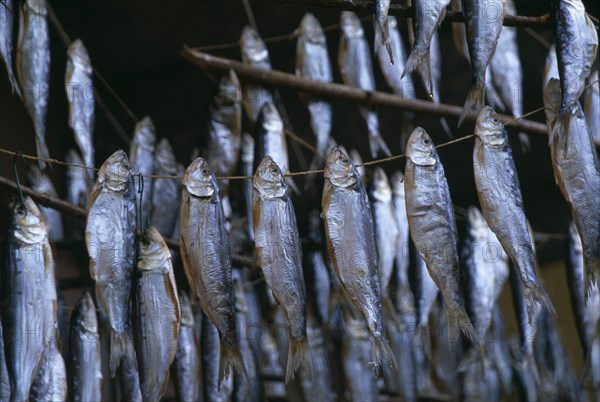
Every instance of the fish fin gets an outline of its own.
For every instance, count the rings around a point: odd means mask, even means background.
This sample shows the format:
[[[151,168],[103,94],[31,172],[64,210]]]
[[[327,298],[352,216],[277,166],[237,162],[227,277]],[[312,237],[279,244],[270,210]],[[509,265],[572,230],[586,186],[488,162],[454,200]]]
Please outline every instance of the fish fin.
[[[587,304],[589,298],[594,292],[596,287],[600,287],[600,266],[599,268],[600,261],[595,264],[588,264],[592,266],[588,268],[585,277],[585,281],[584,279],[585,285],[584,300]]]
[[[524,295],[526,300],[528,315],[528,321],[532,324],[532,320],[535,315],[536,304],[541,306],[545,308],[555,317],[557,316],[556,312],[552,304],[546,291],[539,283],[535,283],[535,284],[524,286]]]
[[[393,54],[389,37],[389,29],[387,16],[383,22],[377,22],[375,31],[374,48],[375,55],[379,52],[382,45],[384,45],[389,56],[390,62],[392,64],[394,64]]]
[[[413,48],[405,64],[404,70],[401,77],[402,78],[418,69],[426,90],[431,99],[433,96],[433,84],[430,63],[430,53],[429,49]]]
[[[449,139],[453,139],[454,137],[447,121],[445,118],[440,118],[440,123],[445,133]]]
[[[129,359],[136,368],[137,366],[137,362],[134,348],[133,347],[133,341],[129,332],[125,331],[120,334],[111,329],[110,356],[110,364],[111,376],[114,377],[122,359]]]
[[[228,378],[230,374],[230,369],[233,368],[238,373],[243,375],[247,381],[249,381],[249,377],[241,355],[237,346],[226,347],[222,342],[220,345],[220,349],[218,385],[219,389],[220,389],[222,382]]]
[[[379,132],[369,132],[369,144],[372,157],[375,158],[377,157],[380,151],[387,157],[391,156],[391,152]]]
[[[469,112],[474,111],[477,113],[484,107],[485,103],[485,86],[474,85],[470,89],[458,122],[458,127],[460,127],[464,121],[466,117]]]
[[[475,346],[480,347],[480,342],[476,332],[463,306],[457,306],[453,308],[446,306],[446,310],[448,325],[448,335],[451,349],[452,349],[454,341],[458,341],[458,335],[455,326],[457,324],[461,331]]]
[[[529,136],[527,134],[520,132],[518,135],[521,147],[521,150],[523,154],[527,154],[530,152],[531,148],[531,144]]]
[[[290,340],[289,345],[285,384],[289,383],[289,381],[294,379],[296,371],[301,367],[309,379],[312,379],[312,360],[307,339],[299,341]]]
[[[371,347],[371,355],[375,373],[376,377],[380,377],[381,371],[380,367],[384,364],[388,365],[397,374],[398,365],[394,354],[386,338],[382,335],[376,336],[370,335]]]

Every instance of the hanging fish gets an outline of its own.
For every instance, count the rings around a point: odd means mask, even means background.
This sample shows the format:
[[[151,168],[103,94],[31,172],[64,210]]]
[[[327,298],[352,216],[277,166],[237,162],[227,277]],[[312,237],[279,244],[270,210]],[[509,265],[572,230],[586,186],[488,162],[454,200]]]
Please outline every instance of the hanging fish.
[[[44,351],[51,347],[51,343],[56,342],[57,322],[57,300],[54,273],[55,264],[49,242],[46,227],[39,209],[30,197],[25,197],[24,202],[17,202],[13,206],[6,246],[6,263],[2,264],[1,293],[0,291],[4,347],[7,368],[10,381],[11,401],[28,401],[31,387],[38,372],[44,356]]]
[[[374,52],[378,53],[383,46],[385,46],[389,59],[389,64],[394,64],[395,60],[390,41],[389,26],[389,20],[388,13],[391,0],[376,0],[376,4],[375,23],[376,21],[375,29]]]
[[[69,104],[69,125],[75,134],[75,138],[84,160],[85,166],[94,167],[94,152],[93,141],[94,119],[94,89],[92,79],[92,65],[87,50],[80,39],[76,39],[69,47],[67,51],[67,65],[65,79],[65,87]],[[93,169],[86,172],[93,179]]]
[[[351,149],[349,154],[348,154],[353,162],[358,173],[364,185],[365,183],[366,186],[366,171],[364,165],[363,160],[360,155],[360,154],[355,148]],[[346,153],[345,149],[341,146],[340,145],[339,149],[343,151],[342,152]]]
[[[383,169],[377,166],[372,179],[370,193],[372,211],[375,230],[375,236],[379,258],[378,269],[380,276],[380,284],[382,292],[382,297],[389,297],[389,287],[394,266],[394,262],[397,252],[399,232],[395,218],[395,210],[392,198],[392,190],[388,179]]]
[[[396,368],[396,361],[385,337],[382,310],[382,297],[379,279],[377,250],[375,243],[375,231],[368,197],[354,164],[338,147],[334,147],[327,157],[324,174],[325,182],[322,197],[322,211],[329,255],[347,297],[362,316],[368,330],[371,343],[371,358],[376,372],[381,364],[387,364]]]
[[[80,299],[71,318],[70,343],[70,357],[69,384],[69,392],[74,402],[99,401],[103,399],[101,391],[103,378],[101,368],[100,340],[98,330],[98,323],[93,298],[87,291]]]
[[[134,336],[141,391],[143,400],[158,402],[166,390],[169,374],[169,369],[176,355],[180,320],[181,314],[169,248],[156,228],[150,227],[144,233],[139,245],[139,256],[137,266],[137,272],[134,276],[134,288],[132,300],[132,311]]]
[[[333,82],[332,70],[329,58],[325,34],[318,20],[310,13],[306,13],[301,21],[296,50],[296,62],[295,71],[296,75],[309,79],[321,82],[325,84]],[[310,114],[310,122],[311,128],[316,137],[316,146],[317,152],[311,164],[311,169],[317,169],[324,159],[329,145],[332,122],[332,108],[329,101],[321,99],[311,99],[307,94],[301,94],[302,99],[306,105]]]
[[[294,210],[284,176],[278,164],[269,156],[265,156],[254,174],[253,181],[254,192],[253,199],[253,222],[257,255],[263,274],[276,302],[282,310],[289,327],[290,338],[286,374],[286,383],[293,379],[297,370],[302,367],[307,373],[311,373],[311,361],[306,332],[306,293],[302,267],[302,252]]]
[[[556,53],[556,47],[554,43],[550,48],[547,55],[544,68],[543,75],[543,81],[542,88],[545,97],[546,95],[546,90],[549,82],[551,78],[555,78],[559,81],[558,61]]]
[[[70,165],[66,170],[66,201],[72,204],[83,208],[87,208],[88,196],[88,190],[91,185],[89,181],[89,177],[81,166],[84,166],[84,161],[74,149],[70,149],[66,156],[66,162]],[[75,217],[65,216],[65,222],[67,231],[66,236],[69,240],[76,241],[84,241],[85,223]]]
[[[111,375],[114,376],[122,358],[135,362],[135,356],[129,323],[129,308],[132,273],[135,265],[136,245],[136,208],[135,199],[136,193],[131,172],[131,167],[124,151],[120,150],[112,154],[104,163],[98,172],[97,180],[90,194],[85,238],[90,259],[90,275],[95,282],[97,296],[108,317],[111,329],[110,356]]]
[[[19,81],[25,106],[33,122],[36,135],[36,148],[37,156],[41,158],[49,158],[49,153],[46,141],[46,117],[49,95],[50,67],[50,50],[47,17],[47,0],[25,0],[23,4],[20,16],[19,33],[16,57],[17,76]],[[44,161],[39,161],[39,167],[43,170],[46,166]]]
[[[152,209],[152,202],[153,180],[151,177],[146,177],[154,174],[155,164],[155,146],[156,142],[155,129],[154,125],[150,117],[146,116],[135,125],[133,139],[131,143],[129,155],[133,174],[141,173],[144,177],[144,181],[143,185],[144,189],[143,194],[136,192],[136,199],[139,205],[141,196],[141,213],[143,218],[151,217]]]
[[[553,311],[552,305],[536,274],[537,262],[530,230],[527,223],[523,208],[523,202],[516,170],[506,132],[502,123],[492,108],[486,106],[478,116],[475,131],[475,143],[473,153],[473,161],[475,176],[475,181],[482,212],[491,230],[495,233],[504,249],[517,267],[523,285],[530,318],[533,316],[534,304],[540,304]]]
[[[50,197],[58,198],[57,192],[53,184],[48,175],[35,165],[30,165],[30,169],[26,174],[32,190]],[[52,208],[41,206],[39,208],[42,214],[45,223],[48,229],[48,237],[51,242],[60,242],[64,240],[64,233],[62,217],[60,212]]]
[[[222,358],[219,354],[220,344],[220,335],[217,329],[210,320],[205,317],[202,321],[201,342],[202,377],[203,383],[203,397],[205,401],[214,401],[225,402],[230,400],[233,392],[233,384],[231,372],[223,378],[220,367]]]
[[[423,81],[428,94],[433,99],[434,93],[432,73],[430,63],[430,48],[432,37],[445,17],[446,8],[451,0],[416,0],[412,2],[415,15],[414,21],[415,31],[415,42],[406,63],[402,76],[403,77],[411,73],[416,70],[418,70]]]
[[[0,21],[2,22],[2,26],[0,30],[0,55],[5,65],[11,85],[13,93],[17,93],[20,98],[22,95],[17,80],[14,74],[12,54],[13,50],[13,27],[14,19],[18,12],[15,8],[13,0],[4,0],[0,9]]]
[[[271,63],[269,59],[268,49],[263,41],[255,30],[249,26],[245,26],[240,37],[240,44],[242,59],[243,63],[256,67],[271,70]],[[255,123],[261,110],[265,103],[274,103],[273,94],[270,90],[263,87],[252,84],[244,84],[242,93],[243,97],[243,107],[251,123]]]
[[[177,400],[185,402],[193,402],[202,400],[201,385],[201,374],[199,340],[196,336],[195,331],[196,324],[188,294],[180,292],[179,297],[181,312],[181,320],[173,371],[174,375],[175,391]]]
[[[361,23],[357,16],[353,12],[343,11],[340,18],[340,24],[342,28],[338,57],[338,64],[343,81],[347,85],[352,86],[367,91],[375,91],[375,83],[371,61],[371,56]],[[360,107],[359,110],[367,125],[369,136],[369,144],[372,157],[375,158],[380,152],[388,156],[392,155],[380,134],[379,129],[379,121],[376,113],[366,107]]]
[[[329,323],[330,303],[332,293],[329,270],[325,261],[322,232],[321,231],[321,220],[319,210],[313,209],[308,215],[308,249],[303,253],[304,261],[304,269],[306,276],[308,309],[313,308],[315,312],[317,321],[321,324]]]
[[[65,364],[58,345],[60,343],[57,337],[49,343],[44,352],[37,375],[31,387],[29,398],[32,401],[42,401],[65,402],[67,398],[67,377]]]
[[[407,145],[407,158],[405,172],[406,207],[411,237],[418,251],[426,262],[429,274],[443,295],[449,328],[449,339],[457,339],[453,334],[456,324],[471,341],[478,343],[477,335],[466,312],[460,286],[459,262],[457,248],[457,235],[451,198],[444,170],[433,143],[424,129],[417,127],[410,136]]]
[[[156,178],[153,180],[152,201],[151,199],[152,208],[151,223],[164,237],[170,237],[175,227],[179,210],[181,191],[181,185],[179,181],[171,178]],[[159,141],[154,156],[155,160],[154,175],[161,176],[179,176],[179,167],[172,148],[168,140],[164,138]]]
[[[503,27],[504,10],[503,5],[505,0],[462,0],[462,7],[465,18],[466,33],[471,64],[472,76],[471,89],[470,89],[457,125],[461,126],[469,112],[479,113],[485,105],[485,94],[486,72],[496,48],[499,37]]]
[[[135,356],[133,360],[126,356],[124,356],[120,366],[118,376],[120,388],[120,400],[124,401],[139,402],[143,402],[143,399],[140,384],[140,377]],[[131,322],[129,325],[132,326]]]
[[[584,109],[587,123],[596,145],[600,145],[600,86],[598,82],[599,77],[597,68],[590,75],[588,79],[588,85],[584,94]]]
[[[180,217],[180,250],[188,282],[198,297],[204,313],[216,327],[219,333],[220,344],[219,371],[219,383],[229,376],[231,366],[237,371],[245,373],[244,365],[238,350],[235,317],[233,287],[232,288],[229,236],[226,226],[217,183],[213,172],[204,159],[198,157],[188,167],[184,175]]]
[[[370,332],[365,325],[364,320],[356,319],[358,320],[349,319],[345,320],[344,333],[342,340],[342,364],[344,375],[344,388],[349,400],[356,401],[377,401],[378,391],[376,379],[369,367],[372,363],[373,353],[371,350],[373,344],[369,342]]]
[[[436,30],[432,36],[430,47],[430,63],[432,79],[431,84],[432,84],[433,92],[432,100],[436,103],[440,103],[440,84],[442,80],[442,72],[443,68],[442,63],[442,58],[439,40],[439,35]],[[442,117],[439,121],[447,137],[452,139],[453,135],[446,119]]]
[[[330,401],[335,399],[335,395],[331,377],[331,369],[328,356],[327,345],[325,341],[323,332],[315,317],[309,313],[307,319],[307,331],[308,341],[311,348],[312,364],[312,375],[309,376],[303,369],[299,374],[301,382],[302,394],[306,402],[313,402]]]
[[[6,355],[4,349],[3,330],[1,320],[0,321],[0,401],[6,402],[10,400],[11,391],[10,386],[10,380],[6,363]]]
[[[419,328],[424,329],[427,327],[432,309],[437,297],[439,290],[432,278],[430,274],[425,261],[421,255],[418,252],[414,252],[413,274],[414,278],[414,283],[413,287],[414,291],[415,306],[417,315],[417,323]]]
[[[255,144],[254,140],[250,134],[244,132],[242,139],[241,168],[242,175],[248,177],[252,176],[254,169],[254,152]],[[252,203],[253,189],[251,180],[243,180],[243,192],[246,216],[248,236],[249,241],[253,241],[254,237],[252,221]]]

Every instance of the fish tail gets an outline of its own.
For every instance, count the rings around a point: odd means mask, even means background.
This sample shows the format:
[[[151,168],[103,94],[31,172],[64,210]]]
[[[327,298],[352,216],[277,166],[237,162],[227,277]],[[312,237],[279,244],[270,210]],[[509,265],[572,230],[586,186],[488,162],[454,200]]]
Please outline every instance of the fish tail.
[[[387,17],[382,21],[377,21],[375,32],[374,49],[376,55],[382,46],[384,45],[389,56],[391,64],[394,64],[393,54],[389,37],[389,29],[388,24]]]
[[[372,157],[376,158],[380,150],[387,157],[391,156],[391,152],[383,139],[381,135],[378,131],[376,132],[371,131],[369,134],[369,144]]]
[[[433,93],[430,63],[430,56],[429,49],[423,49],[414,46],[405,64],[404,70],[401,77],[402,78],[418,69],[430,97],[433,97]]]
[[[110,364],[111,376],[114,377],[122,359],[127,359],[131,361],[134,366],[137,366],[135,351],[133,347],[133,342],[129,332],[125,331],[126,332],[117,333],[113,330],[111,332],[110,355]]]
[[[588,265],[589,267],[585,276],[585,288],[584,297],[586,304],[589,297],[597,291],[597,289],[600,285],[600,261],[596,260],[596,262]]]
[[[534,284],[529,284],[524,287],[524,293],[526,301],[529,321],[531,323],[533,317],[537,307],[536,304],[541,306],[547,309],[550,313],[556,317],[556,312],[546,292],[542,286],[538,283]]]
[[[448,325],[448,334],[451,347],[454,341],[458,340],[455,325],[458,325],[461,331],[475,346],[479,347],[480,343],[475,330],[463,306],[458,304],[457,306],[450,308],[448,305],[446,309]]]
[[[460,127],[464,121],[466,117],[469,112],[474,111],[477,113],[484,107],[485,103],[485,85],[474,85],[470,89],[458,122],[458,126]]]
[[[440,123],[445,133],[449,139],[453,139],[454,137],[447,121],[445,118],[440,118]]]
[[[218,385],[220,388],[223,381],[229,377],[231,367],[238,373],[243,375],[247,381],[249,381],[249,377],[241,355],[237,346],[227,346],[222,343],[220,345],[220,349]]]
[[[286,374],[286,385],[290,380],[294,379],[296,371],[301,367],[309,379],[312,379],[312,360],[307,339],[299,341],[290,340],[289,344],[287,365]]]
[[[394,354],[386,338],[383,335],[375,336],[372,335],[370,339],[371,341],[371,353],[372,361],[374,365],[375,375],[379,376],[381,371],[380,367],[385,364],[389,366],[395,372],[397,372],[398,365]]]

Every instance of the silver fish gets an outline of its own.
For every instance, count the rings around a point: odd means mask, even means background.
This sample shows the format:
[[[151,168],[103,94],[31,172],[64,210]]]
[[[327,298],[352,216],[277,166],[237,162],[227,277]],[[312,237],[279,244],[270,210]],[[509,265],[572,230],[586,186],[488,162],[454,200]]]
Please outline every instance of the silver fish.
[[[88,192],[93,183],[90,183],[87,175],[84,169],[74,166],[69,166],[66,171],[67,190],[66,193],[66,201],[72,204],[83,208],[87,208],[88,198]],[[65,217],[65,222],[67,230],[66,234],[68,239],[76,241],[83,241],[85,228],[85,223],[79,219],[71,217]],[[84,166],[83,160],[74,149],[70,149],[66,156],[66,162],[72,165]]]
[[[175,391],[177,400],[184,402],[191,402],[202,401],[201,382],[200,349],[200,342],[195,333],[195,328],[196,324],[189,297],[186,293],[180,293],[179,298],[181,313],[180,327],[174,364],[174,369]]]
[[[70,356],[71,370],[69,370],[69,390],[74,402],[97,401],[102,400],[102,381],[100,343],[97,318],[93,299],[88,291],[79,300],[71,319],[70,342]]]
[[[9,402],[11,393],[10,384],[10,380],[6,363],[6,355],[4,349],[3,330],[1,320],[0,321],[0,401],[5,402]]]
[[[14,206],[7,240],[6,263],[2,265],[1,296],[1,305],[4,347],[11,391],[11,401],[29,401],[30,388],[39,370],[45,350],[52,342],[56,342],[57,322],[57,301],[54,274],[55,265],[48,239],[47,231],[40,211],[31,198],[25,196],[24,203],[17,202]]]
[[[435,303],[439,290],[432,278],[430,274],[425,261],[421,255],[417,252],[415,252],[414,270],[415,282],[414,291],[415,306],[417,314],[417,323],[420,328],[424,328],[428,325],[429,319],[433,306]]]
[[[145,232],[139,246],[139,254],[137,266],[137,273],[134,277],[134,288],[132,300],[132,312],[135,345],[139,374],[141,392],[144,401],[153,401],[158,402],[166,389],[169,376],[169,369],[175,357],[177,346],[181,313],[171,258],[171,254],[164,240],[156,228],[150,227]]]
[[[407,56],[405,50],[402,38],[399,31],[397,19],[391,15],[387,17],[388,22],[392,52],[394,60],[393,64],[389,62],[389,55],[381,49],[377,54],[380,68],[386,81],[396,95],[405,97],[409,99],[414,99],[416,95],[411,74],[401,77],[404,70],[404,64]]]
[[[265,156],[257,169],[253,178],[254,193],[253,198],[253,223],[257,256],[266,281],[289,326],[290,338],[286,374],[286,383],[293,379],[296,372],[300,367],[310,374],[312,364],[306,334],[306,293],[302,267],[302,254],[295,214],[288,189],[282,172],[277,163],[269,156]]]
[[[36,135],[36,148],[37,156],[43,158],[49,158],[49,153],[46,141],[46,117],[49,95],[50,67],[50,49],[47,19],[47,0],[25,0],[23,4],[20,16],[19,33],[16,57],[17,76],[19,81],[25,106],[33,122]],[[39,161],[40,168],[44,169],[46,165],[44,161]]]
[[[351,149],[349,154],[348,154],[354,163],[356,169],[364,185],[366,182],[366,171],[363,163],[363,159],[361,158],[360,154],[355,148]],[[343,151],[342,152],[346,153],[345,149],[341,146],[340,145],[339,149]]]
[[[457,247],[457,235],[451,198],[444,170],[433,143],[423,128],[417,127],[410,136],[407,145],[407,158],[405,170],[405,193],[406,207],[411,237],[418,251],[427,263],[428,272],[442,294],[446,305],[447,320],[449,327],[449,339],[456,339],[452,334],[456,324],[474,343],[478,343],[477,335],[466,312],[460,288],[460,277]]]
[[[393,384],[404,401],[409,402],[415,402],[417,398],[415,356],[413,351],[415,347],[413,336],[414,332],[414,313],[412,319],[405,315],[401,316],[401,327],[393,324],[388,326],[388,337],[392,350],[398,361],[398,373],[394,375],[393,371],[389,370],[389,374],[393,379]],[[388,320],[392,319],[394,312],[386,314],[384,307],[384,315]],[[384,370],[384,377],[386,372]]]
[[[53,184],[48,175],[35,165],[32,164],[29,171],[27,173],[27,177],[30,183],[31,188],[35,191],[48,196],[58,198],[57,192]],[[51,242],[60,242],[64,240],[64,231],[61,213],[54,209],[42,206],[39,208],[41,212],[48,229],[48,237]]]
[[[260,112],[257,122],[258,131],[256,136],[254,162],[257,166],[264,157],[268,155],[275,161],[283,172],[289,172],[289,160],[284,125],[279,113],[274,104],[266,102]]]
[[[132,167],[132,173],[136,174],[141,173],[144,177],[144,189],[141,209],[142,217],[151,217],[152,205],[153,179],[145,176],[153,175],[155,167],[155,146],[156,142],[155,129],[154,125],[150,117],[146,116],[137,123],[134,129],[134,133],[130,148],[129,156]],[[140,201],[140,194],[136,190],[136,199],[139,204]]]
[[[461,125],[469,112],[479,113],[485,105],[485,89],[487,68],[493,56],[501,32],[503,28],[504,8],[503,9],[504,0],[462,0],[462,7],[466,22],[466,33],[471,64],[472,76],[471,88],[467,96],[458,124]]]
[[[375,230],[375,235],[379,259],[378,268],[380,276],[380,285],[383,298],[389,296],[389,286],[394,266],[394,262],[397,251],[399,232],[396,222],[395,209],[392,198],[392,190],[388,179],[383,169],[377,166],[372,179],[370,193],[372,211]]]
[[[427,92],[432,99],[434,95],[433,80],[430,64],[430,47],[433,35],[445,17],[446,8],[451,0],[414,0],[413,5],[415,16],[415,42],[406,63],[402,76],[406,76],[416,70],[418,70],[426,88]]]
[[[377,249],[375,243],[375,231],[368,197],[353,162],[336,146],[330,152],[327,158],[324,172],[325,182],[322,197],[322,211],[329,255],[345,293],[363,318],[368,330],[371,343],[372,363],[376,371],[382,363],[396,367],[395,359],[384,334],[381,289],[379,279]]]
[[[595,69],[590,75],[588,79],[588,86],[585,91],[584,96],[584,109],[587,123],[596,145],[600,144],[600,85],[598,82],[598,69]]]
[[[342,340],[342,363],[344,375],[344,385],[345,391],[348,395],[348,399],[352,401],[376,401],[378,394],[377,382],[370,367],[372,363],[372,351],[370,350],[372,346],[369,341],[370,333],[365,325],[364,320],[345,320],[344,333]]]
[[[256,31],[249,26],[245,26],[240,37],[240,44],[242,59],[243,62],[252,66],[271,70],[271,64],[267,47]],[[243,107],[251,123],[255,123],[261,110],[265,103],[274,103],[273,94],[270,90],[263,87],[251,84],[244,84],[243,89]]]
[[[352,86],[367,91],[375,91],[375,83],[372,66],[371,56],[361,23],[357,16],[353,12],[343,11],[340,18],[340,24],[342,28],[338,57],[338,65],[343,81],[347,85]],[[380,134],[379,129],[379,122],[377,114],[372,110],[366,107],[360,107],[359,110],[367,125],[369,136],[369,143],[371,154],[373,158],[377,157],[380,151],[387,156],[392,155]]]
[[[169,178],[156,178],[153,180],[152,201],[152,225],[165,237],[171,237],[174,230],[179,210],[181,191],[181,185],[179,181]],[[167,139],[164,138],[159,141],[155,151],[155,167],[154,174],[160,176],[180,176],[180,168],[176,160],[172,147]]]
[[[315,317],[309,314],[307,320],[307,334],[312,356],[313,368],[312,376],[309,377],[305,371],[301,370],[299,376],[300,376],[303,399],[308,402],[313,402],[330,401],[335,399],[335,395],[331,377],[331,368],[329,362],[327,346],[325,342],[324,335]]]
[[[534,311],[534,304],[541,304],[553,311],[552,305],[536,274],[537,262],[530,230],[527,223],[523,208],[522,196],[510,146],[504,126],[492,108],[486,106],[478,116],[475,131],[475,143],[473,153],[473,161],[475,176],[475,181],[482,212],[491,230],[495,233],[503,247],[519,271],[524,289],[530,318]]]
[[[318,20],[310,13],[306,13],[301,21],[296,50],[296,64],[295,69],[296,75],[325,83],[333,83],[333,76],[327,48],[326,37]],[[312,99],[303,93],[302,98],[310,113],[310,123],[312,130],[316,137],[316,148],[318,152],[311,165],[315,169],[321,164],[326,154],[329,144],[332,122],[332,110],[331,105],[328,101],[320,99]]]
[[[111,376],[115,374],[121,358],[125,357],[130,361],[136,361],[129,323],[129,307],[132,273],[135,265],[136,243],[136,215],[135,190],[129,162],[124,151],[120,150],[112,154],[104,163],[98,172],[97,179],[89,198],[89,206],[85,236],[90,262],[90,275],[96,284],[96,292],[102,308],[107,313],[111,328],[110,356]]]
[[[314,209],[308,215],[308,238],[309,246],[307,251],[303,253],[304,259],[304,271],[306,272],[307,294],[308,309],[313,308],[318,322],[324,324],[329,322],[330,302],[332,291],[329,270],[325,261],[323,242],[323,238],[321,232],[321,222],[319,210]]]
[[[542,86],[544,96],[546,96],[546,91],[548,83],[552,78],[559,79],[558,62],[556,51],[556,45],[553,43],[549,50],[546,58],[545,63],[543,74],[543,88]]]
[[[204,159],[198,158],[189,165],[184,175],[180,217],[180,250],[186,275],[190,286],[198,297],[204,313],[218,329],[220,340],[219,377],[220,381],[227,377],[232,366],[237,371],[245,373],[244,366],[237,347],[237,340],[229,242],[229,236],[226,226],[217,183],[213,172]]]
[[[120,399],[124,401],[138,402],[142,402],[143,400],[140,384],[140,378],[136,360],[132,360],[127,356],[124,357],[119,368],[119,383],[121,392]]]
[[[244,132],[242,139],[241,170],[243,176],[252,176],[254,169],[254,152],[255,144],[254,140],[250,134]],[[254,241],[254,237],[252,221],[252,201],[253,191],[252,182],[249,180],[244,180],[243,185],[243,191],[246,214],[248,237],[250,241]]]
[[[225,402],[230,401],[233,391],[233,384],[231,372],[224,379],[220,372],[221,359],[219,354],[220,342],[220,336],[217,329],[210,320],[205,317],[202,321],[201,344],[202,373],[204,401]]]
[[[389,20],[388,13],[391,0],[376,0],[375,27],[375,31],[374,50],[377,54],[384,45],[388,56],[388,62],[394,65],[395,61],[390,41],[389,24]]]
[[[547,124],[552,133],[550,145],[555,180],[571,209],[572,216],[582,240],[585,265],[585,281],[587,290],[592,284],[600,282],[600,167],[594,143],[581,108],[579,104],[573,105],[571,117],[565,125],[560,125],[558,132],[554,130],[560,119],[560,82],[555,79],[551,79],[547,87],[544,102],[546,110]]]
[[[436,325],[432,335],[431,367],[433,371],[433,378],[437,387],[444,393],[450,396],[450,400],[456,401],[460,400],[461,388],[461,382],[459,368],[459,364],[462,358],[462,342],[456,342],[455,345],[451,345],[452,340],[456,338],[445,330],[451,326],[447,319],[447,309],[443,299],[439,299],[438,303],[435,304],[433,310],[433,321]]]
[[[62,402],[66,401],[67,395],[67,377],[65,364],[62,356],[58,348],[58,337],[56,340],[52,341],[46,348],[36,377],[31,388],[29,398],[32,401],[42,401]]]
[[[443,68],[442,63],[442,58],[438,33],[437,31],[432,35],[430,47],[430,64],[432,79],[431,83],[432,85],[432,100],[437,103],[439,103],[441,98],[440,91],[440,85],[442,78],[442,72]],[[445,118],[440,118],[439,121],[445,133],[449,138],[453,138],[452,132]]]
[[[0,55],[5,65],[11,85],[13,93],[17,93],[21,98],[21,92],[16,78],[14,74],[12,54],[13,50],[13,27],[14,19],[18,12],[15,8],[13,0],[5,0],[0,8],[0,22],[2,27],[0,30]]]
[[[84,160],[85,166],[94,167],[94,151],[93,142],[94,120],[94,89],[92,79],[92,65],[87,50],[80,39],[76,39],[69,47],[67,53],[68,58],[65,79],[65,87],[69,104],[69,125],[75,134],[75,138]],[[88,170],[87,172],[90,178],[93,178],[93,170]]]

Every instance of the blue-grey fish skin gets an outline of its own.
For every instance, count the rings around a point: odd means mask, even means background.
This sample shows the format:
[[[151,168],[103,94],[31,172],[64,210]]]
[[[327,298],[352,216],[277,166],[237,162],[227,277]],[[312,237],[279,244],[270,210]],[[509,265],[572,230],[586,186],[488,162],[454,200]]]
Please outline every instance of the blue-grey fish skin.
[[[232,375],[221,380],[219,373],[219,333],[217,329],[210,319],[205,317],[202,321],[201,344],[201,348],[203,391],[205,401],[225,402],[231,400],[233,392],[233,386]]]
[[[14,0],[6,0],[0,8],[0,19],[2,26],[0,30],[0,56],[3,61],[8,74],[9,81],[10,81],[13,93],[17,93],[21,97],[21,92],[13,68],[13,60],[12,56],[13,48],[13,28],[14,20],[18,14],[18,10],[14,6]]]
[[[152,211],[152,203],[153,183],[154,179],[148,176],[153,175],[156,163],[155,158],[156,140],[155,127],[152,120],[149,116],[146,116],[138,121],[134,129],[133,138],[131,142],[129,154],[133,174],[143,174],[143,195],[136,191],[136,199],[139,205],[141,196],[141,209],[142,217],[151,217]],[[140,186],[138,177],[135,182]]]
[[[79,167],[71,166],[66,170],[66,201],[72,204],[83,208],[87,208],[88,193],[93,183],[88,178],[85,170]],[[65,227],[66,231],[65,236],[68,240],[77,241],[84,241],[85,223],[76,218],[67,216],[65,219]],[[70,149],[66,156],[66,163],[84,166],[84,161],[74,149]]]
[[[46,117],[49,98],[50,64],[50,48],[47,18],[47,0],[27,0],[23,2],[20,18],[18,43],[16,57],[17,76],[19,81],[25,106],[33,122],[36,136],[36,152],[38,157],[49,158],[49,153],[46,141]],[[43,169],[47,166],[44,161],[39,161],[39,167]]]
[[[64,240],[64,228],[61,214],[58,210],[43,206],[38,207],[42,213],[46,226],[48,229],[48,237],[51,242],[60,242]],[[33,190],[40,193],[51,197],[58,198],[57,192],[49,176],[35,165],[31,165],[27,175],[30,186]]]
[[[54,402],[65,402],[67,397],[67,377],[65,364],[62,356],[58,348],[58,342],[51,342],[45,350],[41,364],[36,377],[30,391],[30,400],[37,402],[51,401]]]
[[[344,387],[346,396],[349,400],[356,401],[373,401],[377,400],[378,390],[376,379],[370,366],[372,358],[371,345],[369,341],[369,332],[363,320],[345,320],[344,334],[342,340],[342,364],[344,375]]]
[[[10,380],[6,363],[6,357],[4,349],[3,330],[1,320],[0,321],[0,402],[8,402],[10,398],[11,393],[10,384]]]
[[[196,322],[190,301],[190,299],[186,293],[180,293],[179,298],[181,310],[181,314],[180,329],[177,344],[177,349],[173,366],[173,370],[176,396],[177,400],[184,402],[191,402],[202,401],[203,396],[201,390],[200,340],[195,331]]]
[[[153,226],[166,238],[171,237],[175,228],[179,211],[181,192],[181,181],[170,178],[156,178],[153,180],[152,201],[152,216],[151,221]],[[166,138],[163,138],[156,147],[155,152],[155,167],[154,174],[161,176],[181,176],[179,166],[175,157],[173,149]]]
[[[18,202],[12,207],[12,215],[7,238],[5,258],[1,273],[1,298],[0,303],[2,319],[5,356],[11,387],[11,401],[16,402],[29,400],[30,389],[39,370],[45,350],[52,342],[56,342],[57,330],[57,300],[54,273],[54,261],[48,239],[48,234],[39,209],[29,197],[24,197],[24,203]]]

